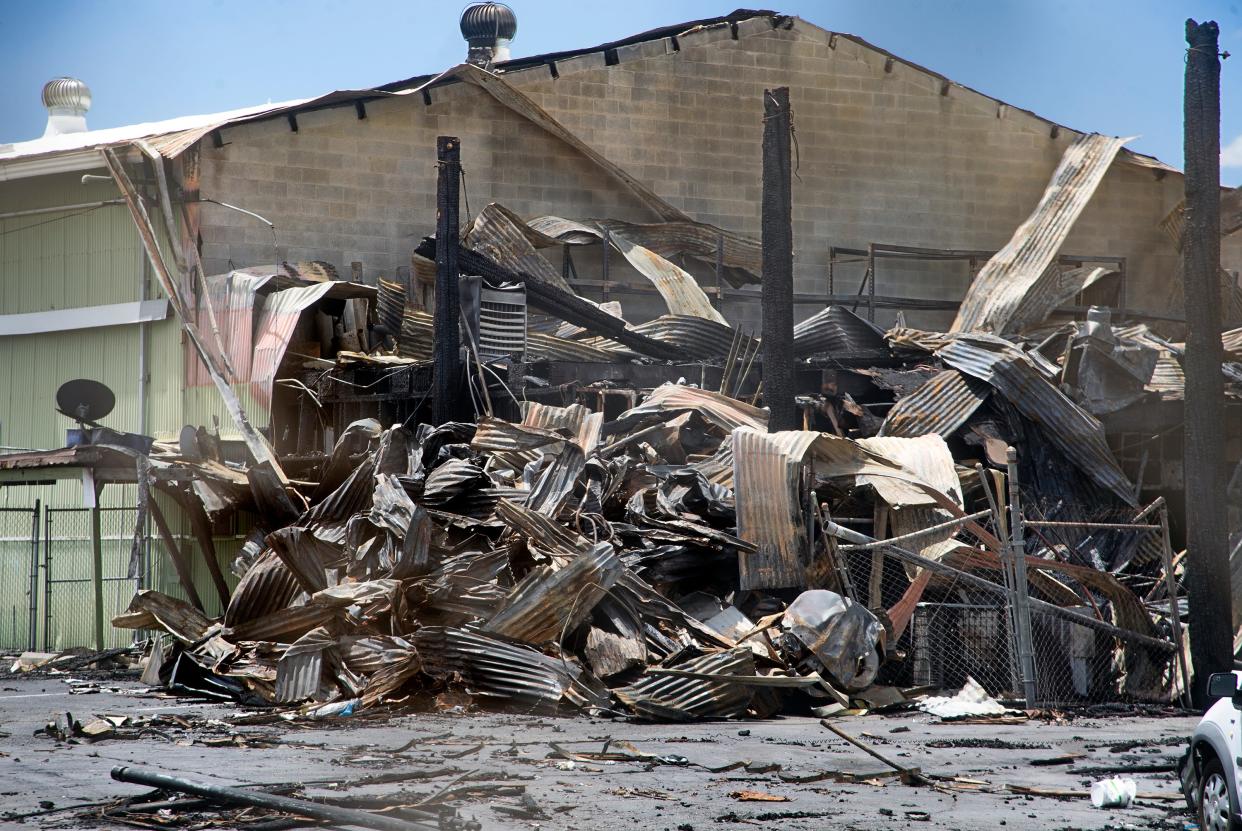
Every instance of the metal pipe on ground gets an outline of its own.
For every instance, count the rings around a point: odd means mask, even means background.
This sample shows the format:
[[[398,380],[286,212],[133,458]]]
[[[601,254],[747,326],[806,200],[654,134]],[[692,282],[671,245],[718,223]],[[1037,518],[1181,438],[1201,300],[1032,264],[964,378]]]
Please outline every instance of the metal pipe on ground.
[[[182,778],[150,770],[119,765],[111,770],[113,780],[193,794],[218,803],[265,808],[342,825],[378,829],[382,831],[421,831],[438,829],[438,825],[420,822],[409,822],[360,810],[348,809],[294,798]]]

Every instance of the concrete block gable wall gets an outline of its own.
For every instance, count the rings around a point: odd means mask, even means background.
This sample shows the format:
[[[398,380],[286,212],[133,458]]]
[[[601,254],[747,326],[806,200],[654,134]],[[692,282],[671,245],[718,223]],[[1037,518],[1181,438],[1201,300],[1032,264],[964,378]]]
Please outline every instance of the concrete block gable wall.
[[[868,242],[955,248],[999,249],[1036,204],[1073,132],[917,69],[853,39],[792,18],[775,28],[767,17],[739,22],[736,40],[728,26],[715,27],[668,39],[619,48],[617,65],[607,66],[602,52],[558,62],[556,75],[540,67],[504,77],[592,146],[694,218],[758,237],[762,89],[790,85],[799,157],[794,185],[796,292],[826,292],[829,246],[865,247]],[[417,94],[367,104],[364,120],[349,106],[298,115],[296,134],[283,118],[225,129],[222,149],[203,141],[202,194],[253,209],[277,223],[281,259],[325,259],[343,268],[359,259],[370,279],[407,264],[417,240],[434,229],[434,139],[441,133],[461,136],[470,209],[498,200],[522,214],[654,220],[644,207],[577,153],[467,84],[432,89],[430,106]],[[1166,312],[1177,257],[1156,223],[1181,199],[1182,177],[1116,162],[1066,244],[1069,253],[1128,257],[1128,303],[1137,308]],[[209,269],[273,260],[268,229],[239,214],[207,206],[203,219],[203,254]],[[876,293],[959,300],[970,280],[965,264],[883,264]],[[628,316],[641,321],[663,311],[655,293],[649,298],[621,297]],[[757,305],[727,302],[726,316],[746,327],[758,328]],[[863,270],[857,265],[837,270],[837,292],[856,289]],[[911,325],[947,327],[951,313],[908,313]],[[598,259],[585,253],[576,258],[582,278],[598,279]],[[1226,265],[1242,263],[1242,249],[1233,241],[1226,247]],[[893,312],[880,311],[879,323],[891,322]]]

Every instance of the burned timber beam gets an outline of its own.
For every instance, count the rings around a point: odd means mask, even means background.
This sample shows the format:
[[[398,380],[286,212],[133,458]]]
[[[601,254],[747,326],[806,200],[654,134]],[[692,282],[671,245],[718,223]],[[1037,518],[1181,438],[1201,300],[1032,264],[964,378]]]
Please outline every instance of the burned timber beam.
[[[768,427],[770,432],[797,429],[799,424],[795,398],[795,376],[793,362],[793,260],[791,174],[791,118],[787,86],[764,91],[764,125],[762,149],[762,299],[763,398],[770,412]]]
[[[457,262],[463,272],[480,276],[491,283],[513,282],[525,284],[528,302],[531,306],[572,324],[586,328],[594,334],[609,338],[643,355],[662,360],[685,360],[685,354],[672,345],[631,330],[623,320],[606,313],[590,302],[526,273],[511,270],[497,263],[486,255],[462,246],[458,250]],[[439,248],[435,239],[425,238],[416,250],[417,254],[429,259],[437,257]]]
[[[437,212],[436,238],[446,244],[436,246],[436,280],[434,318],[434,363],[433,368],[432,423],[438,425],[457,419],[459,412],[458,402],[462,376],[459,329],[459,284],[458,255],[459,245],[460,141],[457,137],[441,136],[436,139],[438,172],[436,206]]]
[[[1229,550],[1227,545],[1224,460],[1224,407],[1219,289],[1220,255],[1220,67],[1217,23],[1186,20],[1186,39],[1189,46],[1185,63],[1184,130],[1186,218],[1182,248],[1187,339],[1185,357],[1185,437],[1184,450],[1187,541],[1187,579],[1190,603],[1190,633],[1196,705],[1207,706],[1206,687],[1209,674],[1233,669]]]

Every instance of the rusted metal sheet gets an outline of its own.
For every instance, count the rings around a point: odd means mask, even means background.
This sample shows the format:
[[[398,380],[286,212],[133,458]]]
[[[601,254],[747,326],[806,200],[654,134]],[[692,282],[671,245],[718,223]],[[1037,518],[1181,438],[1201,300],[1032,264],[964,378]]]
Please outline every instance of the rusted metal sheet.
[[[1029,289],[1013,311],[1006,330],[1016,332],[1042,324],[1054,310],[1100,280],[1119,273],[1112,269],[1086,266],[1072,269],[1062,269],[1054,262]]]
[[[559,335],[555,336],[539,332],[529,331],[527,335],[527,356],[533,360],[541,360],[593,363],[612,363],[621,360],[623,356],[615,351],[568,339]]]
[[[635,269],[648,278],[664,299],[671,314],[698,317],[725,325],[725,319],[712,305],[692,275],[659,255],[619,235],[611,234],[609,238]]]
[[[589,454],[598,445],[604,413],[592,412],[580,404],[573,404],[566,407],[558,407],[531,402],[524,405],[523,425],[546,430],[566,430],[584,453]]]
[[[651,321],[634,326],[634,330],[674,345],[685,352],[686,359],[707,359],[727,356],[735,346],[739,338],[738,332],[729,325],[700,317],[681,315],[665,315]],[[744,334],[741,338],[743,345],[736,348],[740,351],[745,349],[747,353],[755,348],[758,339]]]
[[[1107,444],[1101,423],[1065,396],[1045,378],[1028,356],[1007,342],[999,339],[958,337],[936,354],[950,366],[989,383],[1028,419],[1041,427],[1044,434],[1065,456],[1095,482],[1115,494],[1127,505],[1136,505],[1134,486],[1122,471]]]
[[[991,390],[985,383],[954,370],[945,370],[932,377],[913,393],[898,400],[889,411],[879,431],[879,436],[892,436],[913,437],[932,434],[947,437],[965,423],[985,401]]]
[[[917,438],[881,437],[858,439],[857,445],[889,462],[906,475],[898,475],[889,470],[882,473],[861,472],[857,477],[859,484],[871,484],[890,506],[897,507],[914,504],[935,504],[936,500],[917,490],[912,492],[905,482],[916,482],[930,486],[935,491],[946,496],[960,507],[962,503],[962,489],[953,458],[943,439],[938,435],[926,435]]]
[[[256,327],[250,376],[252,394],[261,407],[270,413],[273,385],[280,365],[302,312],[325,296],[331,284],[323,283],[317,285],[274,292],[266,297]]]
[[[734,288],[758,282],[761,270],[762,250],[758,240],[701,223],[686,221],[638,224],[609,219],[592,219],[577,221],[554,216],[544,216],[530,220],[529,227],[562,243],[578,245],[599,243],[602,239],[604,230],[620,235],[668,260],[681,256],[690,257],[714,269],[719,252],[723,275]]]
[[[664,675],[646,675],[634,684],[613,691],[619,699],[642,719],[677,722],[708,718],[730,718],[744,715],[753,697],[754,688],[744,683],[704,678]],[[706,676],[728,676],[751,677],[755,675],[754,652],[743,646],[689,660],[675,665],[674,669]]]
[[[259,556],[246,572],[231,595],[223,620],[225,626],[232,626],[261,617],[288,606],[303,589],[299,581],[274,551],[268,550]]]
[[[740,587],[744,590],[801,587],[805,585],[810,556],[800,483],[804,456],[821,434],[809,431],[786,431],[770,434],[751,427],[740,427],[732,433],[735,492],[742,496],[737,501],[737,533],[740,538],[757,546],[754,552],[739,554]]]
[[[881,360],[888,357],[890,353],[882,330],[845,308],[838,306],[827,306],[819,312],[794,326],[794,351],[798,357],[823,354],[834,356]]]
[[[325,652],[336,647],[336,637],[323,627],[317,627],[298,638],[285,652],[277,663],[277,674],[274,695],[274,700],[279,703],[289,703],[307,699],[319,691],[323,676]]]
[[[600,543],[583,552],[561,568],[543,567],[535,570],[513,589],[505,604],[484,626],[484,631],[534,644],[559,641],[585,618],[620,576],[623,566],[612,544]]]
[[[512,212],[494,202],[484,207],[475,219],[465,238],[465,245],[507,268],[536,278],[567,292],[573,292],[560,273],[546,258],[539,254],[532,242],[530,229]]]
[[[880,437],[859,439],[860,445],[912,473],[959,508],[963,507],[962,488],[954,460],[942,437],[935,433],[914,438]],[[859,483],[871,484],[890,507],[891,532],[893,536],[904,536],[951,520],[954,514],[929,504],[935,502],[925,494],[918,504],[896,501],[909,496],[901,491],[894,491],[891,485],[897,481],[890,477],[862,475],[857,478]],[[952,541],[961,528],[951,528],[941,532],[921,537],[909,544],[917,554],[937,561],[959,545]]]
[[[438,627],[424,627],[416,632],[413,640],[418,653],[422,656],[425,671],[434,677],[447,678],[460,675],[474,694],[529,705],[554,707],[564,700],[585,703],[588,697],[576,682],[580,670],[570,662],[551,657],[532,648],[461,629]]]
[[[646,416],[684,411],[694,411],[699,413],[709,422],[730,433],[739,427],[746,426],[761,430],[766,429],[767,423],[766,411],[721,394],[677,384],[666,383],[652,391],[642,404],[621,415],[617,421],[638,421]]]
[[[804,587],[808,584],[806,570],[810,563],[810,547],[807,539],[806,496],[801,487],[803,465],[810,463],[816,474],[827,478],[856,477],[859,483],[871,484],[890,505],[935,505],[937,489],[914,470],[867,448],[863,443],[829,434],[810,431],[783,431],[769,434],[748,426],[733,430],[734,490],[740,496],[736,501],[737,537],[755,546],[754,552],[739,552],[740,585],[744,589]],[[923,441],[907,439],[892,439],[880,441]]]
[[[1066,151],[1037,207],[1018,228],[1009,242],[985,264],[970,286],[951,330],[955,332],[990,332],[1003,335],[1012,328],[1014,317],[1026,297],[1041,280],[1054,278],[1048,272],[1066,238],[1121,148],[1129,140],[1088,133],[1076,140]]]
[[[126,611],[112,618],[112,625],[118,628],[143,629],[163,628],[184,643],[195,643],[202,640],[218,627],[198,610],[186,602],[154,590],[144,589],[137,592]]]

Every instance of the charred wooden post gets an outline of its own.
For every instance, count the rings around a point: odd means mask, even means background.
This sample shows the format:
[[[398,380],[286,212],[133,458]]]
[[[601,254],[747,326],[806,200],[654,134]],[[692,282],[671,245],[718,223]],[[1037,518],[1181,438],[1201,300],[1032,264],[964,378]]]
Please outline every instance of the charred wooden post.
[[[1186,517],[1188,554],[1187,576],[1190,604],[1190,631],[1196,704],[1206,706],[1206,683],[1210,674],[1233,669],[1229,552],[1227,544],[1224,461],[1224,423],[1221,326],[1219,302],[1220,238],[1219,199],[1220,62],[1218,56],[1218,25],[1214,22],[1197,23],[1192,19],[1186,22],[1188,49],[1185,74],[1184,129],[1186,220],[1182,248],[1187,339],[1185,356],[1184,447]]]
[[[434,322],[434,352],[432,406],[432,422],[438,425],[456,419],[459,410],[458,399],[462,374],[458,320],[459,316],[458,261],[460,167],[460,142],[457,137],[439,136],[437,141],[438,179],[437,185],[436,278]]]
[[[762,299],[763,397],[770,412],[768,427],[770,432],[797,429],[799,424],[795,401],[793,351],[793,253],[791,175],[791,118],[787,86],[764,92],[763,172],[762,187]]]

